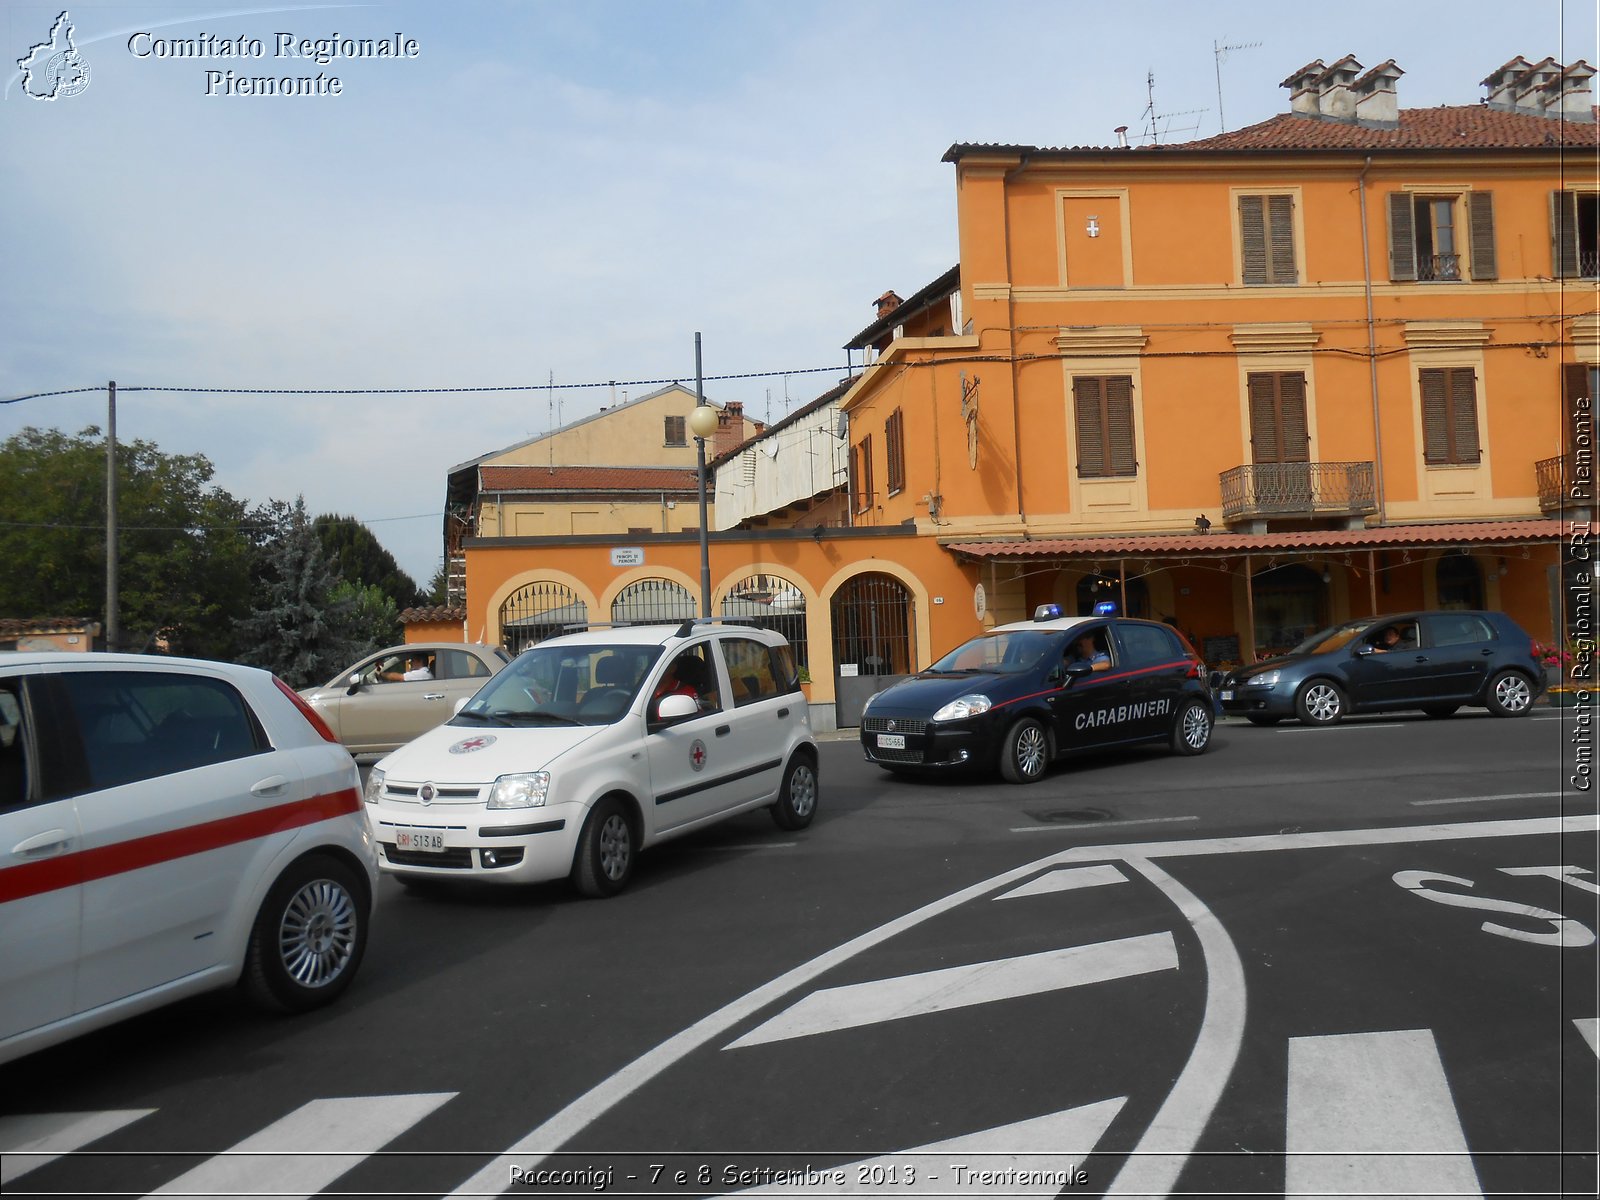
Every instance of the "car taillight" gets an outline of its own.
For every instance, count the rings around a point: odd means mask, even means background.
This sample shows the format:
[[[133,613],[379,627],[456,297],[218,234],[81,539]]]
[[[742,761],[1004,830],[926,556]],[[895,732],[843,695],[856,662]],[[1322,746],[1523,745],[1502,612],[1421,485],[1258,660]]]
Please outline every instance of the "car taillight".
[[[339,744],[339,740],[318,713],[296,692],[275,675],[272,680],[279,690],[285,695],[319,735],[325,740],[334,744]]]

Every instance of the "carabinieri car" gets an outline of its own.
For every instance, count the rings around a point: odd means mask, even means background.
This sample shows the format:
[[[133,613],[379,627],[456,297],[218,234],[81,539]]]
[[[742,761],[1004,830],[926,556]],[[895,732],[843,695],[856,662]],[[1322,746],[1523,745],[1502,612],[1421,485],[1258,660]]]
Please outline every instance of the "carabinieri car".
[[[871,697],[862,713],[861,738],[866,757],[891,772],[906,773],[971,766],[997,769],[1009,783],[1030,783],[1042,778],[1051,762],[1071,753],[1146,741],[1166,741],[1177,754],[1204,753],[1212,734],[1214,709],[1200,657],[1177,630],[1156,622],[1100,616],[1063,618],[1054,604],[1040,606],[1032,620],[999,626],[959,646],[927,669]],[[1093,654],[1076,662],[1076,648],[1085,637],[1093,641]]]

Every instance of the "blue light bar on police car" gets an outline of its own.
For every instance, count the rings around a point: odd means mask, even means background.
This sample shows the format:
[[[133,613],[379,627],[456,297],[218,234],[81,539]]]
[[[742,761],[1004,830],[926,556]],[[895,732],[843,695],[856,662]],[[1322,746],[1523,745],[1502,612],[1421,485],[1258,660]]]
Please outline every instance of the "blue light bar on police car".
[[[1117,602],[1110,600],[1104,600],[1098,602],[1094,605],[1093,612],[1095,616],[1102,616],[1115,615],[1117,611]]]
[[[1033,618],[1036,622],[1061,618],[1062,614],[1060,605],[1054,603],[1040,604],[1036,609]]]

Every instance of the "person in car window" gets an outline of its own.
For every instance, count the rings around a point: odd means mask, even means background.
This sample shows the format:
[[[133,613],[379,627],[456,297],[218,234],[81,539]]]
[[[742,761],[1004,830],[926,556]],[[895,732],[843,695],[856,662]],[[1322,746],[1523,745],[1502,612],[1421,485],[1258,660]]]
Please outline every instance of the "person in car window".
[[[658,711],[660,701],[665,697],[671,695],[683,695],[691,697],[699,704],[700,700],[699,692],[692,679],[700,665],[699,660],[684,654],[670,664],[652,696],[652,711]]]
[[[1388,652],[1403,648],[1403,637],[1400,627],[1391,625],[1381,630],[1374,640],[1373,647],[1376,652]]]
[[[1063,659],[1068,666],[1077,663],[1088,663],[1095,672],[1110,670],[1111,663],[1108,654],[1098,647],[1094,634],[1086,634],[1073,641]]]
[[[380,680],[390,682],[432,680],[433,676],[428,656],[420,654],[406,655],[404,662],[404,670],[400,670],[398,662],[387,664],[387,669],[380,669],[378,676]]]

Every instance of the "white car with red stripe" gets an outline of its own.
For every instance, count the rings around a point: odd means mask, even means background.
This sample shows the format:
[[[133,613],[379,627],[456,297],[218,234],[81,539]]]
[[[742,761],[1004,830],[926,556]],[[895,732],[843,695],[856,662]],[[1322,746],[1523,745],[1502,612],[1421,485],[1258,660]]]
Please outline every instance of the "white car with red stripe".
[[[792,649],[775,630],[706,621],[599,629],[541,641],[492,678],[455,717],[380,761],[367,779],[368,813],[382,851],[382,868],[410,885],[465,878],[517,883],[567,878],[585,895],[609,896],[627,885],[638,850],[751,809],[768,808],[781,829],[798,830],[811,823],[818,799],[817,751]]]
[[[262,1005],[295,1012],[329,1003],[347,988],[364,954],[377,875],[376,854],[360,801],[360,775],[352,758],[304,701],[267,671],[222,663],[130,655],[21,653],[0,655],[0,1063],[193,993],[240,983]]]

